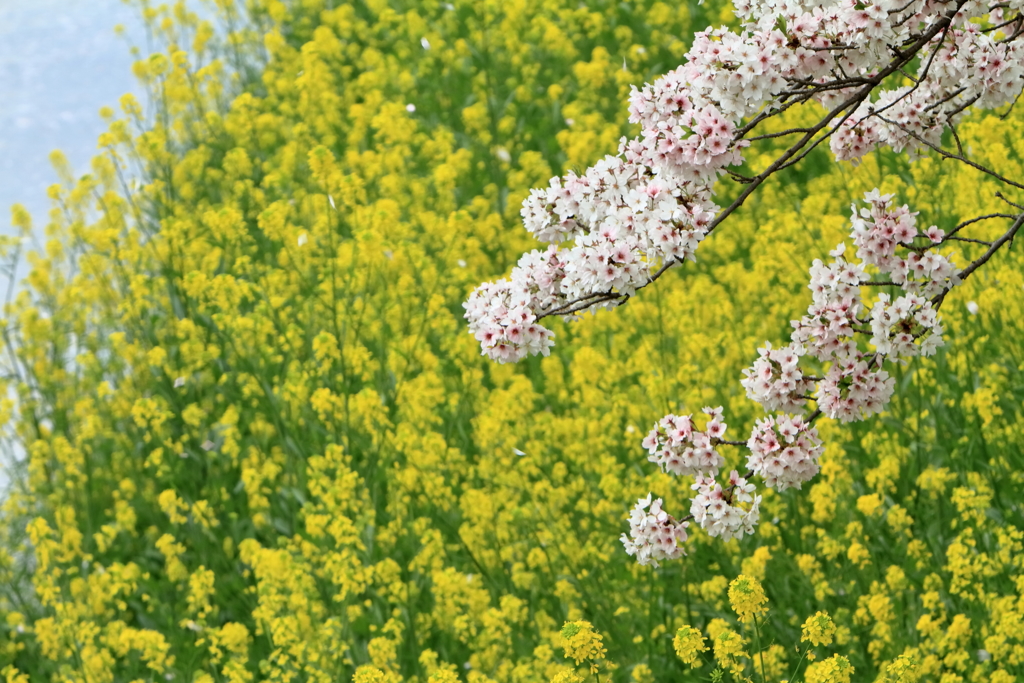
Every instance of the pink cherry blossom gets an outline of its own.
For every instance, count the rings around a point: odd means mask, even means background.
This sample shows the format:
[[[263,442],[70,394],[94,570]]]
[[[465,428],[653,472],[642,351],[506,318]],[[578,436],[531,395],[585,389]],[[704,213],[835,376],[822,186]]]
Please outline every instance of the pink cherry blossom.
[[[768,417],[758,421],[747,444],[751,452],[747,461],[747,468],[764,479],[767,486],[780,492],[792,487],[799,489],[803,483],[813,478],[819,471],[818,461],[824,449],[816,429],[800,416],[783,415],[776,417]]]
[[[727,426],[722,420],[722,408],[705,408],[704,412],[711,417],[703,432],[695,430],[691,415],[682,416],[668,415],[661,419],[643,441],[643,445],[649,452],[648,460],[655,463],[665,472],[680,476],[687,476],[702,473],[717,476],[719,470],[726,462],[714,447],[724,437]]]

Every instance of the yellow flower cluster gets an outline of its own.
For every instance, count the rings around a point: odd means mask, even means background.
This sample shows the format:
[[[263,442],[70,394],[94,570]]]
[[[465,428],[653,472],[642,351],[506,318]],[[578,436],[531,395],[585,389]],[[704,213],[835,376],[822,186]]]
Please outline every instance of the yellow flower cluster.
[[[830,645],[836,632],[836,627],[830,616],[825,612],[819,611],[805,621],[802,627],[801,641],[805,642],[809,642],[813,645],[817,646],[821,645],[826,646]]]
[[[727,672],[737,680],[751,680],[750,674],[764,681],[777,680],[789,670],[785,649],[776,643],[762,649],[760,642],[763,634],[774,630],[770,618],[755,621],[753,613],[763,616],[768,613],[767,600],[760,583],[750,577],[741,575],[731,585],[730,596],[741,627],[753,633],[755,649],[751,650],[749,641],[725,619],[715,618],[708,623],[707,632],[712,641],[713,657],[717,667],[711,672],[712,680],[720,679]],[[799,679],[811,683],[850,683],[854,668],[847,656],[835,655],[821,662],[814,662],[813,654],[806,651],[797,664],[798,671],[805,658],[810,662]],[[678,629],[673,639],[674,648],[679,659],[694,668],[701,667],[704,663],[698,661],[699,656],[708,649],[702,632],[696,628],[686,625]],[[818,645],[831,645],[837,628],[827,613],[819,612],[804,621],[802,641]],[[885,671],[902,672],[906,669],[906,658],[902,657],[889,666]]]
[[[585,679],[576,672],[575,668],[570,667],[566,667],[558,671],[550,680],[550,683],[582,683]]]
[[[807,668],[804,678],[805,683],[850,683],[855,670],[846,657],[839,655],[834,655],[822,661],[810,664]]]
[[[700,654],[707,651],[704,637],[698,629],[685,625],[678,629],[673,639],[673,644],[676,654],[683,662],[692,666],[696,666],[697,660]]]
[[[592,624],[586,621],[566,622],[559,633],[565,657],[574,660],[577,665],[585,661],[589,661],[592,670],[596,672],[600,661],[604,659],[607,651],[603,646],[601,635],[594,630]]]
[[[742,574],[730,583],[728,593],[731,607],[736,612],[741,623],[748,623],[754,621],[759,617],[763,617],[768,612],[767,605],[768,599],[760,582],[755,578]]]

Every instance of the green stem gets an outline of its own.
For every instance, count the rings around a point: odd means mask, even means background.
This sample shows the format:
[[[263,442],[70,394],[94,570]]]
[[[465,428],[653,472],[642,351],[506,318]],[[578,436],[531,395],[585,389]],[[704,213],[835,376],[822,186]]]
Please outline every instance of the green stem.
[[[754,629],[755,633],[755,637],[756,655],[759,660],[762,678],[762,683],[769,683],[765,673],[763,657],[763,652],[761,646],[758,621],[756,616],[753,616]]]
[[[796,665],[789,679],[790,683],[795,682],[797,673],[801,664],[806,656],[808,648],[805,648],[801,655],[800,659]]]

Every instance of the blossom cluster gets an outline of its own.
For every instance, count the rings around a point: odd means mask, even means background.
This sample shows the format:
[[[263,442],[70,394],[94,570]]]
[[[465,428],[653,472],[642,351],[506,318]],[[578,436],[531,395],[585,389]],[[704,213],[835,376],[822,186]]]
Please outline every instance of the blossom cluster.
[[[750,454],[747,461],[748,469],[764,479],[767,486],[780,492],[791,487],[799,489],[803,483],[813,478],[819,471],[818,461],[824,450],[816,429],[799,415],[783,415],[776,418],[771,416],[758,421],[747,444]]]
[[[746,444],[749,451],[746,476],[733,471],[726,487],[715,480],[725,461],[715,448],[724,441],[725,427],[721,408],[704,410],[712,418],[704,432],[695,429],[691,416],[665,415],[642,442],[652,461],[668,474],[695,477],[690,515],[709,535],[728,540],[751,532],[758,520],[760,499],[748,479],[755,475],[780,492],[811,480],[819,471],[818,462],[824,448],[811,419],[799,414],[811,398],[821,413],[845,423],[883,412],[893,393],[895,381],[882,366],[885,360],[904,362],[915,355],[931,355],[943,342],[943,329],[935,307],[924,295],[942,292],[958,283],[957,269],[946,257],[918,245],[915,239],[941,245],[945,234],[933,226],[919,234],[912,211],[892,204],[892,196],[872,191],[865,195],[866,208],[852,207],[852,239],[857,248],[855,261],[847,261],[845,243],[831,251],[832,261],[826,264],[816,258],[810,269],[811,303],[805,316],[794,322],[791,343],[777,349],[767,342],[741,381],[748,397],[761,404],[766,411],[779,413],[757,421]],[[879,293],[869,311],[865,306],[861,290],[872,285],[872,270],[892,277],[891,286],[900,286],[904,293],[894,300],[888,293]],[[808,355],[827,366],[822,377],[811,377],[799,365]],[[855,335],[869,333],[874,352],[861,350]],[[659,558],[672,556],[671,550],[659,544]],[[658,530],[655,541],[663,544],[669,536]]]
[[[509,277],[475,290],[465,304],[470,330],[481,343],[482,352],[498,362],[511,362],[549,350],[552,336],[535,322],[545,315],[566,315],[619,304],[665,269],[695,256],[695,252],[720,210],[711,200],[715,180],[729,167],[742,163],[741,149],[749,145],[741,122],[753,116],[768,116],[795,95],[818,101],[837,112],[853,107],[836,127],[830,143],[837,159],[855,159],[883,144],[896,149],[941,141],[941,133],[970,105],[993,107],[1009,102],[1020,89],[1021,49],[1017,42],[1000,42],[970,21],[989,12],[981,3],[933,3],[881,0],[860,4],[836,1],[809,8],[797,3],[766,3],[736,0],[736,11],[744,22],[739,32],[723,28],[697,33],[684,64],[630,95],[630,121],[641,125],[639,137],[621,140],[617,156],[606,156],[581,175],[571,172],[530,193],[521,211],[526,229],[552,249],[527,255]],[[915,45],[921,61],[913,85],[884,91],[873,101],[870,93],[880,83],[868,78],[881,70],[896,71],[910,61],[896,46]],[[941,259],[926,255],[906,259],[893,277],[906,279],[911,269],[935,282],[952,275]],[[531,334],[520,335],[521,316],[508,316],[509,306],[526,309]],[[905,223],[895,241],[913,238]]]
[[[726,541],[751,533],[759,520],[761,495],[752,495],[756,487],[734,470],[729,475],[729,485],[726,490],[712,477],[698,474],[695,478],[695,483],[690,487],[698,493],[691,501],[690,513],[694,519],[710,536],[719,537]],[[749,507],[743,508],[739,503],[748,503]]]
[[[740,383],[747,391],[747,397],[761,404],[766,410],[773,411],[794,412],[799,411],[806,397],[813,388],[813,382],[805,378],[798,364],[800,357],[804,355],[804,349],[796,343],[774,350],[769,341],[758,350],[759,356],[751,368],[744,369],[745,378]]]
[[[758,475],[768,487],[781,491],[800,487],[818,473],[823,446],[811,419],[799,414],[809,399],[814,399],[820,412],[846,423],[882,412],[893,393],[895,381],[881,366],[884,360],[905,360],[916,355],[931,355],[942,342],[943,330],[932,302],[916,292],[941,292],[956,282],[956,269],[946,257],[918,248],[913,240],[921,238],[940,244],[944,235],[934,226],[919,235],[913,214],[905,206],[894,207],[891,196],[872,191],[864,197],[869,208],[853,207],[851,236],[857,248],[855,261],[847,261],[845,243],[832,250],[829,265],[816,259],[810,269],[811,303],[805,316],[794,322],[791,344],[775,349],[767,342],[740,382],[749,396],[767,411],[780,413],[757,421],[748,440],[747,476],[733,471],[725,488],[715,480],[725,461],[715,447],[723,441],[725,429],[721,408],[704,410],[712,419],[704,433],[695,429],[691,416],[665,415],[643,441],[651,460],[667,473],[695,477],[690,516],[711,535],[729,539],[751,532],[758,519],[760,498],[748,478]],[[920,271],[924,277],[900,279],[904,294],[893,301],[888,294],[880,293],[870,311],[865,310],[861,290],[872,283],[871,268],[896,278],[894,272],[919,272],[905,266],[923,253],[938,266]],[[807,355],[827,365],[823,377],[811,377],[799,365]],[[869,323],[874,354],[861,350],[855,338]]]
[[[933,355],[942,342],[943,329],[939,321],[937,311],[932,307],[931,302],[916,294],[906,294],[891,302],[889,294],[881,293],[871,312],[872,343],[879,353],[896,359],[912,357],[919,354],[925,356]]]
[[[830,417],[846,422],[861,419],[881,412],[893,393],[895,381],[881,366],[883,360],[904,361],[916,355],[931,356],[943,342],[943,329],[932,301],[927,299],[959,283],[956,266],[946,257],[914,242],[920,240],[940,245],[946,235],[934,225],[920,234],[914,216],[905,205],[897,208],[892,202],[892,195],[882,195],[876,190],[866,193],[864,209],[853,205],[851,238],[856,248],[856,261],[847,261],[845,243],[831,251],[832,261],[827,265],[816,258],[809,272],[812,301],[805,316],[793,322],[792,344],[775,351],[767,344],[754,365],[744,371],[743,383],[748,397],[760,403],[766,411],[798,412],[806,398],[813,397],[819,409]],[[870,309],[866,311],[861,289],[873,285],[871,269],[891,278],[890,283],[905,292],[894,300],[887,292],[879,294]],[[813,392],[798,363],[805,354],[830,365]],[[875,353],[862,352],[855,340],[855,334],[866,333],[869,325]]]
[[[881,195],[877,189],[865,194],[864,201],[869,205],[858,210],[854,207],[851,218],[853,226],[851,236],[857,251],[857,257],[865,263],[876,267],[880,273],[890,276],[892,281],[911,293],[928,298],[959,283],[956,267],[944,256],[924,246],[916,246],[914,240],[919,238],[933,245],[942,244],[946,238],[945,232],[933,225],[920,233],[916,225],[916,214],[905,205],[898,207],[893,204],[891,194]],[[907,250],[904,256],[896,252],[901,247]]]
[[[662,509],[663,499],[652,500],[650,492],[647,497],[639,499],[630,516],[630,537],[622,533],[621,540],[628,554],[636,556],[639,563],[658,566],[659,561],[677,559],[686,554],[681,544],[688,539],[686,531],[689,522],[676,520]]]
[[[882,412],[894,392],[895,380],[885,370],[873,368],[859,351],[847,356],[836,357],[836,362],[828,370],[815,395],[820,409],[831,418],[846,422],[857,421]]]
[[[537,311],[553,304],[538,297],[538,292],[547,291],[561,272],[558,254],[553,248],[545,252],[535,251],[522,256],[512,279],[482,284],[466,304],[466,317],[471,320],[471,326],[476,338],[493,359],[502,362],[515,362],[531,354],[548,355],[553,342],[553,333],[537,322]]]
[[[713,477],[717,475],[725,460],[714,447],[724,436],[727,426],[722,420],[722,407],[716,408],[704,408],[704,412],[712,418],[703,432],[694,429],[692,416],[678,416],[670,414],[662,418],[643,441],[643,447],[649,451],[648,459],[656,464],[665,472],[680,476],[694,475],[705,473]]]
[[[838,129],[829,144],[838,160],[855,160],[877,147],[888,146],[899,152],[905,150],[916,152],[928,147],[939,147],[944,129],[958,120],[969,105],[987,108],[994,108],[1013,101],[1020,91],[1020,80],[1024,72],[1022,47],[1020,43],[1001,41],[977,25],[963,20],[971,16],[962,10],[955,27],[932,38],[928,58],[923,59],[914,84],[883,91],[874,102],[864,101]],[[991,10],[996,17],[1002,17],[1001,6]],[[979,7],[973,12],[989,13]]]
[[[607,302],[606,292],[629,296],[649,282],[654,271],[663,264],[692,258],[718,208],[710,201],[710,185],[667,173],[656,174],[644,156],[653,150],[640,151],[634,144],[625,157],[607,156],[581,176],[570,173],[563,181],[555,177],[546,190],[533,190],[521,210],[527,229],[538,238],[552,243],[546,251],[534,251],[524,256],[508,278],[484,284],[472,293],[465,305],[465,316],[484,353],[498,362],[515,362],[531,354],[546,353],[551,344],[551,333],[536,322],[542,315],[566,315]],[[574,239],[572,248],[559,248],[556,243]],[[519,336],[521,324],[530,325],[532,332]]]

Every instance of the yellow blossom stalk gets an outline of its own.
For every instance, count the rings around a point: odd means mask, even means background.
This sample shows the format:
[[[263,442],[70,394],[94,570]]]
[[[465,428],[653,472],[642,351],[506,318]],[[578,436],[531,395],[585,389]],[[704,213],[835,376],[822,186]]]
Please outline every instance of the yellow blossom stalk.
[[[730,583],[728,594],[731,606],[738,616],[740,623],[749,623],[760,617],[764,616],[767,612],[767,597],[761,584],[756,578],[744,575],[740,575]]]
[[[602,636],[594,630],[592,625],[586,621],[566,622],[559,633],[565,657],[574,660],[577,665],[588,660],[592,671],[596,671],[600,661],[604,659],[606,651],[602,643]]]

